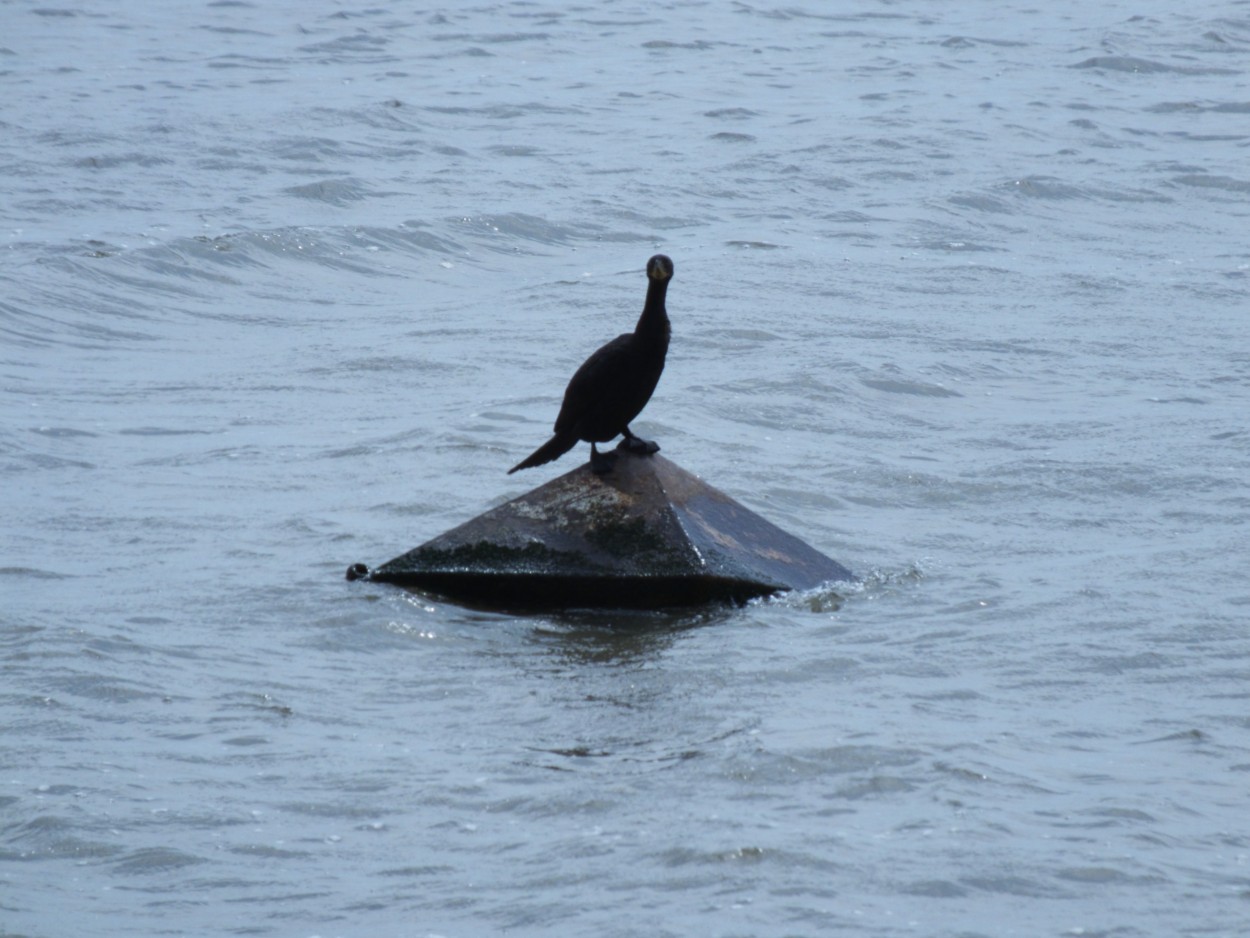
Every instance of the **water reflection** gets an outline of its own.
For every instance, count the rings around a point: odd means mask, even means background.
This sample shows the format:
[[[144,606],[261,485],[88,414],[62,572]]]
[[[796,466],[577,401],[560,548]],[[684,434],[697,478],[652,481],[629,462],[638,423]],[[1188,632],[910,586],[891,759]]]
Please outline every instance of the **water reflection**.
[[[682,633],[704,626],[720,624],[742,613],[737,607],[718,604],[672,610],[570,610],[546,616],[544,622],[533,629],[529,637],[530,643],[543,647],[567,664],[632,665],[657,659],[675,643]]]

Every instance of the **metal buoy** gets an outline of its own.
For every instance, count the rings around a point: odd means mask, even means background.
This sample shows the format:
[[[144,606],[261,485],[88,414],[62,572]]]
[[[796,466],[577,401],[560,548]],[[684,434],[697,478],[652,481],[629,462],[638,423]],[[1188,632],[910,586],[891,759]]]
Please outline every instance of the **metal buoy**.
[[[356,564],[347,574],[436,594],[473,605],[501,608],[631,607],[650,608],[718,601],[742,602],[755,597],[853,579],[848,569],[663,457],[621,451],[613,471],[600,475],[582,466],[469,521],[372,570]]]

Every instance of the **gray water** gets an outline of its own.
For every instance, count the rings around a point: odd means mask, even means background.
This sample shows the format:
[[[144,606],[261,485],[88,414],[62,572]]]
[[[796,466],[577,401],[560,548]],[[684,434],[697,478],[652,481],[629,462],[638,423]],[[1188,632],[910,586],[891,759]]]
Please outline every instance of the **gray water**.
[[[223,935],[310,936],[1236,936],[1250,921],[1249,353],[1250,7],[1245,2],[745,3],[399,4],[196,2],[37,5],[0,4],[0,932],[6,936]],[[495,615],[342,577],[350,562],[379,563],[578,464],[586,450],[514,477],[504,471],[547,437],[566,379],[586,354],[637,318],[649,254],[673,256],[673,347],[658,393],[634,427],[680,464],[857,571],[855,584],[745,606],[649,614]]]

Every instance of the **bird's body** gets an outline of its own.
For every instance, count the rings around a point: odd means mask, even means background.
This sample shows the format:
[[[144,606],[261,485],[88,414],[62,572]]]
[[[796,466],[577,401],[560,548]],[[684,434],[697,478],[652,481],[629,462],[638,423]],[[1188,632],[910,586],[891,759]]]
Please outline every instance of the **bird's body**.
[[[599,472],[608,471],[614,458],[608,454],[599,454],[594,444],[608,441],[621,434],[631,452],[650,453],[658,451],[658,445],[636,438],[627,426],[644,408],[657,385],[664,366],[669,341],[670,327],[665,304],[666,291],[673,274],[672,261],[664,255],[657,255],[648,260],[647,271],[649,284],[644,308],[634,332],[620,335],[597,350],[581,365],[568,384],[551,439],[509,472],[545,464],[568,452],[579,440],[592,443],[592,468]]]

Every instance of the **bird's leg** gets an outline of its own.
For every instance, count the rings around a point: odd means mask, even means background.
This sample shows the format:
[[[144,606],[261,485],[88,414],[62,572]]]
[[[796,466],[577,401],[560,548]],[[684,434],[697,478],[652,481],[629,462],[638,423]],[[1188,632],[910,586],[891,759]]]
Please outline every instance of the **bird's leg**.
[[[592,471],[597,474],[604,474],[610,472],[614,466],[617,459],[617,453],[599,453],[594,442],[592,442],[592,450],[590,463]]]
[[[641,455],[650,455],[659,451],[660,447],[656,442],[644,440],[636,436],[626,427],[623,432],[624,438],[618,447],[634,454]]]

